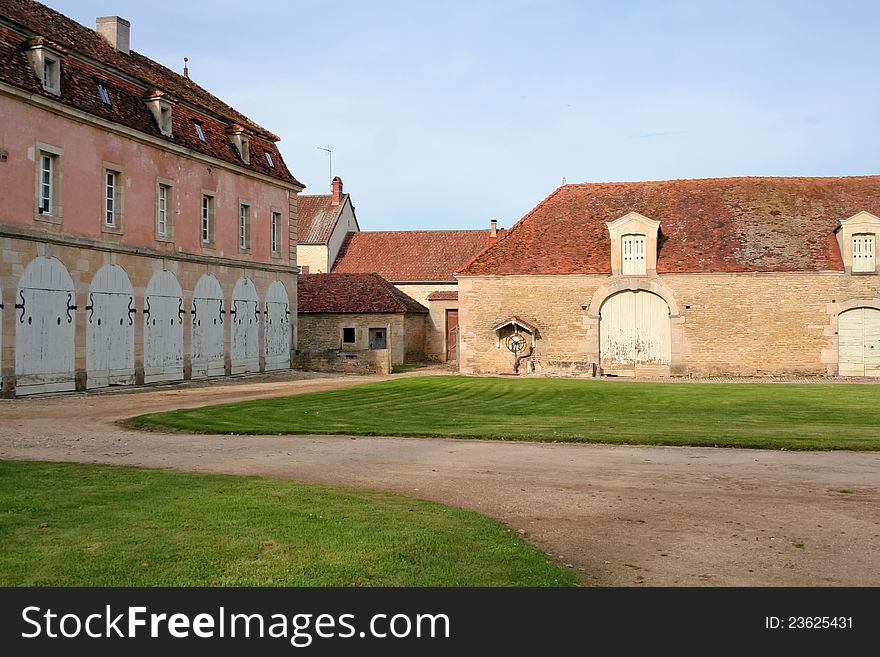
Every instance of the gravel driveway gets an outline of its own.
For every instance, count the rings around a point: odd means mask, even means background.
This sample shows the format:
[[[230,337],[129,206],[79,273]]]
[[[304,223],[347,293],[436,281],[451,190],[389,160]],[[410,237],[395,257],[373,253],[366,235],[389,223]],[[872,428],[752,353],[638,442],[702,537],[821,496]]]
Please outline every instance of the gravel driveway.
[[[560,561],[576,569],[585,584],[602,585],[880,585],[880,453],[763,451],[709,448],[639,447],[383,437],[309,436],[199,436],[132,431],[118,426],[116,420],[145,412],[333,388],[378,380],[383,377],[334,377],[290,372],[278,375],[158,388],[0,401],[0,458],[72,461],[172,468],[182,470],[267,475],[388,490],[468,508],[499,518]]]

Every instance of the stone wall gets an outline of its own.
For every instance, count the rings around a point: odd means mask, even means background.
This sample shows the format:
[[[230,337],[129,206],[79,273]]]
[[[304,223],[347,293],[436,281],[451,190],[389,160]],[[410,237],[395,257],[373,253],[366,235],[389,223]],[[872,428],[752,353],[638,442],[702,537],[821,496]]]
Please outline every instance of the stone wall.
[[[445,361],[446,356],[445,343],[445,307],[457,308],[457,301],[443,302],[450,305],[446,305],[443,310],[436,314],[432,304],[438,303],[428,301],[428,296],[435,291],[456,291],[458,288],[457,284],[395,284],[396,287],[431,311],[431,315],[425,321],[424,359],[435,361]]]
[[[310,371],[363,374],[391,374],[391,366],[388,350],[378,350],[326,349],[313,351],[300,351],[296,357],[296,362],[299,369]]]
[[[718,375],[837,375],[837,313],[858,305],[880,308],[880,276],[827,273],[667,274],[652,278],[627,278],[602,275],[462,277],[459,282],[461,340],[460,371],[467,373],[513,371],[513,355],[496,341],[493,327],[515,315],[538,327],[537,343],[531,361],[536,372],[553,373],[589,372],[592,364],[599,362],[599,309],[609,295],[623,289],[645,289],[661,295],[671,307],[672,363],[664,374],[705,376]]]
[[[268,286],[277,279],[284,284],[289,299],[291,328],[295,330],[297,300],[296,276],[294,268],[284,265],[252,263],[202,255],[153,253],[148,249],[108,244],[84,238],[65,236],[52,237],[30,229],[7,226],[0,229],[0,291],[4,308],[2,312],[2,349],[0,353],[0,365],[4,391],[11,394],[15,385],[15,360],[16,326],[15,298],[19,280],[26,266],[37,256],[56,257],[68,270],[75,286],[75,364],[77,389],[84,389],[87,380],[86,363],[86,333],[88,296],[92,279],[100,268],[107,264],[116,264],[124,269],[134,289],[134,306],[137,312],[134,324],[134,338],[136,382],[143,383],[143,318],[145,289],[153,275],[166,269],[176,276],[183,290],[183,307],[185,316],[189,319],[195,285],[202,275],[209,273],[217,278],[223,290],[227,317],[233,288],[240,277],[248,277],[254,284],[263,309]],[[184,372],[189,373],[191,329],[187,321],[183,334],[184,344]],[[262,319],[259,324],[260,370],[264,370],[265,332]],[[229,373],[230,342],[229,322],[225,334],[227,368]]]
[[[446,337],[446,310],[451,309],[458,309],[460,301],[456,300],[435,300],[429,301],[429,314],[426,318],[425,325],[425,359],[434,361],[445,362],[447,352]]]
[[[425,358],[425,339],[426,315],[419,313],[407,313],[404,317],[404,324],[405,362],[422,362]]]
[[[328,254],[326,245],[296,245],[296,261],[299,266],[303,267],[303,273],[315,274],[320,273],[327,273]]]
[[[302,352],[321,352],[326,350],[359,351],[369,350],[369,328],[385,328],[388,332],[388,345],[392,353],[392,364],[399,364],[405,362],[405,323],[403,314],[384,313],[380,314],[330,313],[302,313],[298,319],[298,349]],[[343,343],[343,329],[347,327],[355,329],[355,343]]]

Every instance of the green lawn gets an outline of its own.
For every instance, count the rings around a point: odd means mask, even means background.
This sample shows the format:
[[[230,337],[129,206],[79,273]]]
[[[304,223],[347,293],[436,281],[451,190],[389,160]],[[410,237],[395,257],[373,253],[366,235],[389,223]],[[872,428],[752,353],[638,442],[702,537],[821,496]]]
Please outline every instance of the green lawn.
[[[402,496],[306,484],[277,479],[176,473],[168,471],[90,465],[0,461],[0,586],[459,586],[553,586],[577,584],[575,576],[523,541],[500,523],[475,513]]]
[[[724,446],[797,449],[839,449],[872,450],[880,448],[880,385],[696,384],[652,383],[613,381],[458,377],[431,376],[407,378],[330,391],[147,415],[132,419],[131,423],[205,433],[280,434],[296,433],[467,437],[542,441]]]

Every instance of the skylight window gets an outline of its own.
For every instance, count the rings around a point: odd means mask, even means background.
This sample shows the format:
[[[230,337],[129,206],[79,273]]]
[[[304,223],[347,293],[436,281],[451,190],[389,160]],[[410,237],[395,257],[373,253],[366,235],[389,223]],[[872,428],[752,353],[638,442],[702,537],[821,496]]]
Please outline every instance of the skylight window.
[[[206,140],[202,125],[199,121],[194,121],[195,130],[200,141],[205,142]]]
[[[265,156],[269,166],[275,169],[275,165],[271,155],[269,152],[265,152]]]
[[[106,86],[102,83],[97,83],[97,87],[100,98],[103,104],[110,106],[112,105],[108,90]]]

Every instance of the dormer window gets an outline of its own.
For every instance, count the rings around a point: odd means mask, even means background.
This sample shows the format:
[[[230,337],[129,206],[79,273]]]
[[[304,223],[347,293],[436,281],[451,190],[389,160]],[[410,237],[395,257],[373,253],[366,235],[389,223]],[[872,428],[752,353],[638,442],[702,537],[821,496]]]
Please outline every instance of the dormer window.
[[[193,123],[198,137],[200,141],[205,142],[206,140],[202,124],[198,121],[194,121]]]
[[[98,92],[101,100],[103,104],[107,106],[111,106],[111,101],[108,89],[104,84],[99,82],[97,85]]]
[[[622,262],[622,275],[646,275],[646,239],[645,235],[633,234],[622,236],[621,250]]]
[[[47,92],[57,95],[61,94],[60,79],[61,62],[58,55],[47,47],[45,39],[41,37],[36,37],[29,42],[28,58],[34,72],[39,78],[42,88]]]
[[[269,152],[265,152],[265,156],[268,164],[271,168],[275,168],[275,165],[272,157],[270,153]]]
[[[45,57],[43,64],[43,86],[45,90],[54,92],[58,87],[59,60],[49,57]]]
[[[657,246],[660,223],[636,212],[631,212],[607,224],[610,239],[611,271],[613,276],[656,276]]]
[[[876,271],[876,235],[869,233],[853,234],[852,249],[853,258],[852,265],[852,271],[855,273],[872,273]]]
[[[166,97],[164,93],[158,90],[155,90],[145,97],[145,103],[153,115],[159,129],[162,134],[167,137],[173,137],[172,108],[172,102]]]
[[[233,125],[227,133],[230,141],[236,150],[240,158],[245,164],[249,164],[250,160],[249,151],[249,139],[241,126]]]
[[[876,274],[878,270],[876,266],[877,254],[877,237],[880,232],[880,217],[866,211],[862,211],[854,215],[840,221],[840,226],[836,229],[836,233],[845,271],[854,274]]]

